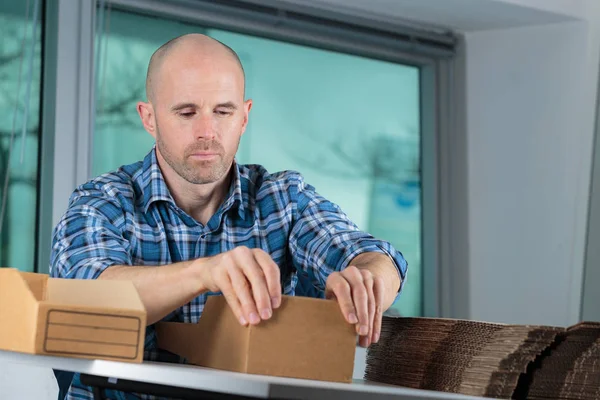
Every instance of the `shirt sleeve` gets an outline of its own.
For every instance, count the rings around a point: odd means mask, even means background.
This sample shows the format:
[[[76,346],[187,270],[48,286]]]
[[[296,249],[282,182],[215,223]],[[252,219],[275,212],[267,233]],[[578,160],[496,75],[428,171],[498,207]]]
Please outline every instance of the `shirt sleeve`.
[[[53,231],[52,245],[50,263],[50,273],[51,277],[86,279],[96,279],[107,268],[112,265],[131,265],[131,258],[128,251],[129,243],[123,235],[123,228],[125,221],[125,215],[119,204],[100,189],[88,188],[84,190],[79,189],[72,195],[68,209]]]
[[[327,278],[333,271],[340,271],[347,267],[353,258],[362,253],[369,252],[376,252],[388,255],[393,262],[401,279],[401,290],[405,282],[407,271],[407,263],[403,255],[388,242],[377,239],[365,232],[360,230],[337,205],[320,196],[312,187],[299,178],[298,184],[293,186],[292,201],[295,202],[295,213],[289,241],[289,247],[295,268],[306,274],[315,287],[319,290],[324,291]]]

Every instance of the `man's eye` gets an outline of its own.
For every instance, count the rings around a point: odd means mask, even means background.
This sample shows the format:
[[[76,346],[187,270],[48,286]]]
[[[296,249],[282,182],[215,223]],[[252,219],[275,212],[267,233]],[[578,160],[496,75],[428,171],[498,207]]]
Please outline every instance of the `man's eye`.
[[[195,112],[183,112],[179,114],[181,115],[181,116],[185,118],[190,118],[195,115]]]
[[[233,112],[226,110],[216,110],[215,113],[221,116],[225,116],[233,114],[231,113]]]

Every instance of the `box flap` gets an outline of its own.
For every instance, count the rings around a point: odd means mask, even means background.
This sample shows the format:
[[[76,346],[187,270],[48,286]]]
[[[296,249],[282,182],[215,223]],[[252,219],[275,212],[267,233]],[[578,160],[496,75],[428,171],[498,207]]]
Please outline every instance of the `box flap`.
[[[46,296],[47,281],[49,277],[45,274],[25,272],[21,272],[21,276],[27,284],[33,295],[37,301],[41,301],[45,300]]]
[[[249,350],[248,372],[258,374],[343,382],[351,382],[353,371],[357,337],[354,326],[346,322],[337,302],[333,300],[283,296],[280,308],[275,311],[272,318],[251,328]]]
[[[207,300],[201,317],[198,324],[163,322],[157,324],[158,347],[186,358],[192,364],[226,370],[242,372],[246,370],[247,360],[248,340],[249,328],[241,326],[227,304],[223,296],[210,296]]]
[[[0,268],[0,349],[25,352],[33,352],[36,320],[37,320],[38,302],[35,296],[43,296],[43,285],[44,279],[38,279],[31,277],[32,274],[22,273],[12,268]]]
[[[47,286],[46,302],[58,306],[96,307],[113,311],[118,310],[130,310],[145,311],[144,306],[134,285],[131,281],[105,280],[99,279],[93,280],[49,278]]]

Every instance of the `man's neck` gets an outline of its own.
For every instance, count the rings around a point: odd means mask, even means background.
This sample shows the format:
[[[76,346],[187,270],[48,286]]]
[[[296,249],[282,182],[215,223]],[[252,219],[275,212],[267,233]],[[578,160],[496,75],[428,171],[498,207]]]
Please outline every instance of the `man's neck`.
[[[230,188],[232,176],[232,168],[218,181],[212,183],[202,184],[193,184],[186,181],[177,174],[167,165],[163,167],[164,162],[159,159],[159,165],[166,183],[175,202],[180,208],[197,221],[203,225],[206,225],[210,219],[217,211],[225,199]]]

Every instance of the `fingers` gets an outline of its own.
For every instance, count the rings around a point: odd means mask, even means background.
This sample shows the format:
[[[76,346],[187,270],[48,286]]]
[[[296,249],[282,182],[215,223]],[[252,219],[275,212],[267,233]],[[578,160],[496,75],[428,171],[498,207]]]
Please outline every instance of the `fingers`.
[[[336,298],[347,321],[352,324],[356,324],[356,331],[359,336],[359,346],[366,347],[378,341],[380,336],[383,309],[384,283],[381,277],[375,276],[368,270],[350,266],[341,272],[332,273],[327,280],[326,293],[328,298]]]
[[[228,268],[228,273],[232,283],[233,291],[238,299],[246,319],[249,323],[254,325],[259,323],[260,321],[256,305],[249,281],[240,267],[236,265]]]
[[[249,323],[247,319],[236,294],[230,281],[228,275],[225,275],[220,286],[221,286],[221,291],[231,309],[241,325],[245,326]]]
[[[359,320],[358,320],[352,297],[351,287],[349,283],[340,272],[334,272],[328,278],[326,286],[326,296],[329,298],[335,297],[347,322],[351,324],[357,324]]]
[[[368,313],[368,333],[365,337],[366,348],[373,342],[374,328],[374,322],[376,311],[376,300],[374,294],[374,280],[373,276],[371,272],[363,269],[361,272],[363,279],[364,285],[366,289],[368,299],[367,303]]]
[[[374,320],[373,325],[373,334],[372,343],[378,343],[380,338],[383,312],[384,292],[385,288],[383,278],[379,277],[374,277],[374,292],[376,307]]]
[[[270,318],[272,314],[271,302],[264,274],[260,267],[253,258],[251,259],[247,259],[240,263],[241,274],[248,283],[252,294],[248,301],[252,304],[247,307],[253,310],[257,310],[258,314],[254,315],[250,320],[250,324],[257,324],[261,319],[265,320]]]
[[[369,316],[368,303],[369,297],[364,282],[362,273],[358,268],[351,266],[342,272],[342,274],[349,283],[352,289],[352,298],[357,314],[358,319],[357,332],[360,336],[367,336],[369,332]]]
[[[278,266],[267,253],[259,249],[251,249],[241,246],[222,254],[213,272],[213,279],[226,298],[227,302],[242,325],[257,324],[262,320],[268,319],[272,316],[273,308],[279,307],[281,303],[281,294],[280,271]]]
[[[281,303],[281,298],[282,292],[280,278],[280,270],[278,266],[267,253],[260,249],[254,249],[254,255],[255,259],[262,269],[266,282],[272,308],[278,308]]]

